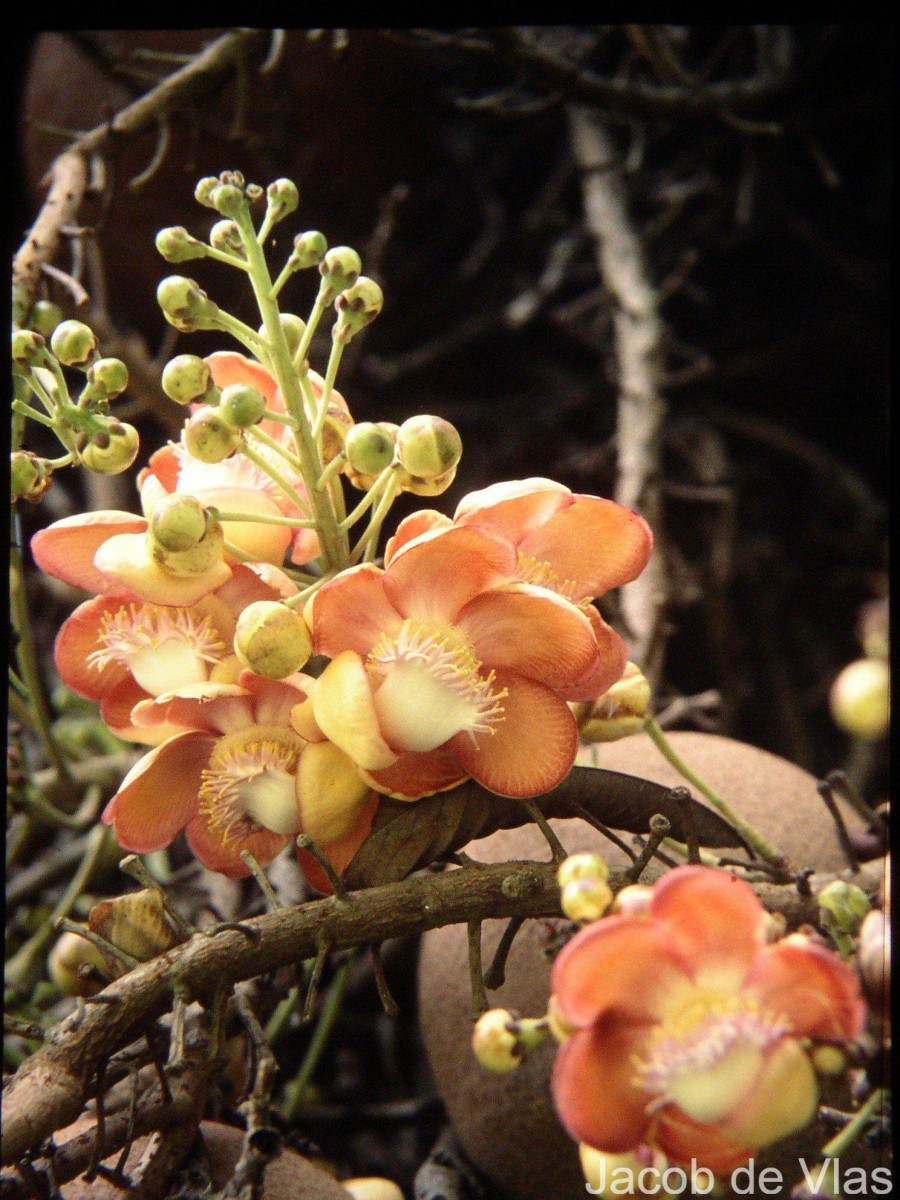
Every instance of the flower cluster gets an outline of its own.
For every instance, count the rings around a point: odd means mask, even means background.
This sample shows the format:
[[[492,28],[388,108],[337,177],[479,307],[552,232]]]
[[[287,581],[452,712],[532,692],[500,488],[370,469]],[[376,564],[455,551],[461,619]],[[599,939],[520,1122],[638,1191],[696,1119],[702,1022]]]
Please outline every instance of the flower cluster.
[[[125,779],[103,814],[125,849],[144,853],[167,845],[183,829],[196,856],[211,868],[236,877],[248,873],[247,851],[262,865],[302,834],[313,840],[340,872],[368,832],[380,793],[411,801],[473,778],[499,795],[525,799],[555,786],[572,768],[578,744],[578,713],[618,682],[626,667],[625,645],[592,604],[598,596],[635,578],[648,561],[653,539],[644,520],[618,504],[540,478],[495,485],[463,498],[452,518],[428,508],[402,520],[377,565],[377,542],[391,503],[401,491],[430,497],[445,491],[455,476],[462,445],[454,427],[437,416],[414,416],[402,424],[355,422],[334,381],[344,347],[380,310],[383,297],[349,246],[329,249],[321,233],[300,234],[278,278],[270,277],[263,246],[271,227],[295,209],[293,185],[282,179],[268,188],[266,212],[258,224],[250,211],[265,193],[232,172],[199,183],[196,199],[222,216],[205,244],[179,227],[161,231],[156,246],[170,263],[206,256],[249,275],[263,320],[258,332],[221,310],[192,279],[170,275],[157,290],[165,318],[179,330],[209,329],[231,334],[253,355],[223,349],[204,358],[179,353],[163,370],[162,390],[188,412],[180,438],[153,453],[137,477],[142,512],[92,512],[59,520],[33,537],[33,557],[44,571],[91,594],[64,623],[55,645],[56,666],[66,686],[99,704],[102,717],[118,736],[151,748]],[[317,266],[321,282],[308,321],[278,310],[275,297],[293,272]],[[333,303],[332,352],[323,376],[310,369],[307,356],[316,326]],[[88,371],[97,346],[89,338],[82,359],[65,361]],[[363,520],[368,525],[352,544],[351,531]],[[364,495],[347,511],[354,490]]]

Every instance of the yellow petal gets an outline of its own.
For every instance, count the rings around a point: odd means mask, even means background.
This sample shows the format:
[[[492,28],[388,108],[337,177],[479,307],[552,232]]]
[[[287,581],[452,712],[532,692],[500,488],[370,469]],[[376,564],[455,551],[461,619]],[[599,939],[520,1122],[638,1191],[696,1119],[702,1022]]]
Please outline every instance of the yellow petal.
[[[337,654],[319,679],[313,697],[313,710],[316,722],[326,736],[344,751],[358,765],[368,770],[378,770],[392,765],[398,757],[382,737],[371,691],[362,658],[354,651],[348,650]]]
[[[324,741],[306,747],[301,757],[298,776],[299,805],[303,830],[319,844],[326,845],[345,836],[352,830],[365,806],[370,790],[368,784],[363,781],[349,757],[332,742]]]

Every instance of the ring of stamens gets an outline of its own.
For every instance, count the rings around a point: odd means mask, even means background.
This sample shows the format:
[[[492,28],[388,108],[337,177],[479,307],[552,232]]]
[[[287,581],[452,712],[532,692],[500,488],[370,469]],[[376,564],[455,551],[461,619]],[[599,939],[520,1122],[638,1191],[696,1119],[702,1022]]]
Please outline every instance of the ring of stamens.
[[[209,675],[203,664],[215,665],[228,651],[208,615],[200,618],[193,609],[172,608],[145,603],[138,605],[133,603],[114,612],[107,611],[101,618],[97,649],[88,655],[86,661],[91,668],[99,670],[112,664],[122,664],[130,670],[139,684],[152,694],[158,694],[179,684],[204,682]]]
[[[202,774],[199,795],[199,811],[211,829],[219,832],[224,846],[236,839],[247,836],[262,827],[279,834],[291,835],[301,831],[296,791],[296,774],[304,743],[294,732],[280,726],[254,726],[220,738]]]
[[[368,655],[367,664],[370,673],[381,678],[382,682],[375,694],[375,701],[385,734],[389,741],[407,750],[428,750],[442,744],[457,733],[464,731],[475,741],[477,734],[493,733],[504,717],[503,699],[508,695],[507,689],[495,687],[496,676],[493,670],[484,673],[469,638],[456,626],[407,619],[396,634],[383,633]]]

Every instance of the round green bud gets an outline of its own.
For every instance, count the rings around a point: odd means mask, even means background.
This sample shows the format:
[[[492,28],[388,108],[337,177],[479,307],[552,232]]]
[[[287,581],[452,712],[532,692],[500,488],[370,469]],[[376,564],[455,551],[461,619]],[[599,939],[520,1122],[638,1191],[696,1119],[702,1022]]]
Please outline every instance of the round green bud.
[[[233,218],[239,215],[246,202],[243,190],[231,183],[219,183],[221,184],[210,192],[208,198],[211,206],[222,215],[229,218]]]
[[[455,478],[457,469],[455,466],[446,473],[433,479],[426,479],[414,476],[400,468],[399,477],[402,490],[414,495],[425,497],[432,497],[444,493],[451,485]]]
[[[154,542],[167,551],[179,552],[191,549],[200,542],[206,533],[208,521],[206,512],[200,502],[195,497],[186,494],[172,493],[158,502],[151,514],[148,526],[149,534]]]
[[[88,369],[87,374],[88,383],[93,391],[104,398],[113,399],[122,394],[128,386],[129,378],[128,371],[125,363],[116,358],[102,358],[94,361]]]
[[[397,437],[398,458],[403,468],[412,476],[421,480],[436,480],[458,465],[462,452],[462,443],[459,433],[451,423],[439,417],[426,415],[411,417],[401,425]]]
[[[295,354],[300,344],[306,329],[306,322],[296,315],[291,313],[280,313],[280,320],[290,354]],[[266,338],[268,334],[264,325],[260,325],[258,332],[261,337]]]
[[[858,886],[842,880],[834,880],[825,886],[818,894],[817,899],[825,926],[849,934],[856,934],[871,906],[866,893]]]
[[[157,298],[166,320],[176,328],[184,332],[214,328],[218,307],[206,294],[195,281],[181,276],[168,276],[161,281],[157,289]]]
[[[151,557],[161,566],[177,577],[184,578],[202,575],[222,559],[224,548],[224,532],[220,523],[212,514],[204,509],[205,529],[203,535],[195,544],[184,550],[169,550],[155,540],[149,528],[147,534]]]
[[[204,257],[206,249],[202,243],[187,232],[184,227],[168,227],[159,231],[156,236],[155,243],[157,250],[167,262],[178,263],[189,260]]]
[[[329,299],[355,284],[361,272],[362,266],[360,257],[356,251],[346,246],[338,246],[328,250],[321,262],[319,267],[323,280],[324,289]]]
[[[294,240],[294,249],[291,256],[298,264],[299,270],[318,265],[322,262],[328,249],[326,237],[319,231],[307,231],[296,236]]]
[[[12,453],[10,457],[11,473],[10,471],[11,494],[12,499],[26,499],[35,503],[49,487],[52,471],[46,460],[38,457],[29,451],[20,450]]]
[[[222,461],[235,451],[241,440],[241,433],[227,422],[214,409],[204,408],[192,414],[186,423],[183,435],[183,441],[190,455],[202,462],[214,464]]]
[[[237,224],[231,220],[223,220],[216,223],[212,228],[209,235],[210,246],[220,251],[233,254],[246,258],[244,249]]]
[[[348,340],[357,332],[373,321],[383,308],[383,293],[378,283],[362,275],[352,286],[339,294],[335,302],[335,306],[338,312],[338,320],[333,328],[333,337],[337,340]]]
[[[296,185],[290,179],[280,178],[269,185],[267,189],[267,199],[269,208],[278,220],[282,219],[297,209],[299,202],[299,193]]]
[[[212,382],[211,370],[204,360],[195,355],[183,354],[171,359],[166,365],[162,374],[162,388],[166,395],[177,404],[185,405],[200,400],[210,389]]]
[[[832,685],[829,698],[832,716],[836,724],[848,734],[866,740],[875,740],[887,734],[890,722],[890,674],[888,661],[878,658],[863,658],[851,663],[842,670]]]
[[[46,350],[46,341],[44,336],[34,330],[26,329],[19,329],[12,334],[11,353],[14,362],[24,367],[30,367],[39,363],[43,360]]]
[[[307,662],[312,652],[312,637],[308,626],[299,613],[279,602],[263,600],[249,604],[239,616],[234,637],[234,651],[243,665],[257,674],[272,679],[282,679],[301,669]]]
[[[195,189],[195,199],[204,206],[210,208],[214,207],[210,199],[212,192],[220,186],[220,180],[216,177],[210,176],[200,179]]]
[[[344,445],[344,450],[348,465],[353,471],[365,475],[377,476],[393,462],[395,448],[395,440],[390,431],[372,422],[362,422],[357,424],[348,432]]]
[[[29,322],[31,329],[45,337],[50,337],[55,329],[63,319],[63,312],[57,304],[47,300],[37,300],[33,306],[30,315]]]
[[[76,320],[66,320],[57,326],[51,337],[51,350],[62,365],[85,368],[97,354],[97,339],[93,331],[84,323]]]
[[[259,390],[249,385],[241,384],[233,384],[224,388],[221,393],[218,413],[231,425],[239,429],[243,429],[257,424],[265,414],[266,403],[265,398]]]
[[[80,452],[80,458],[83,465],[93,472],[103,475],[116,475],[126,470],[135,462],[140,446],[138,431],[131,425],[117,421],[111,421],[106,429],[94,434]]]

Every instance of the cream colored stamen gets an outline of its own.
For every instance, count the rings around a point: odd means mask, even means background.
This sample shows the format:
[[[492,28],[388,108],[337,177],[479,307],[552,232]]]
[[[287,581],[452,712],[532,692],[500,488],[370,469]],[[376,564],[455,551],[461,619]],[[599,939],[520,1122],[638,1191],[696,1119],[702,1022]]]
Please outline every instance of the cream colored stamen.
[[[193,609],[171,608],[149,604],[131,605],[103,615],[98,643],[100,648],[88,656],[87,663],[98,670],[112,663],[121,663],[127,667],[139,685],[153,697],[182,686],[206,682],[209,676],[209,668],[226,655],[227,649],[208,617],[199,618]]]
[[[273,726],[254,726],[247,730],[228,735],[219,741],[202,776],[199,811],[212,829],[220,832],[224,844],[249,834],[262,827],[278,834],[291,835],[298,833],[301,827],[296,785],[296,774],[304,742],[289,730]]]

